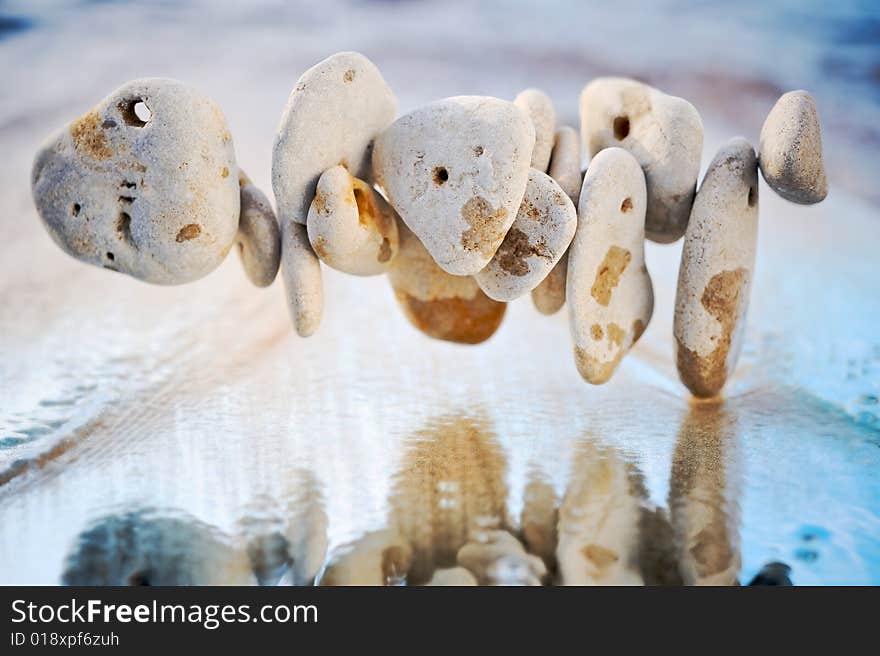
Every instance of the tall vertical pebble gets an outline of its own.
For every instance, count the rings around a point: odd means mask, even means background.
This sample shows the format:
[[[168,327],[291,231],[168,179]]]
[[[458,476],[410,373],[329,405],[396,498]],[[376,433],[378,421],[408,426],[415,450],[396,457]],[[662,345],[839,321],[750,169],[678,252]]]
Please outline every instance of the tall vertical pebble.
[[[758,188],[756,155],[751,145],[743,138],[734,138],[721,148],[710,165],[695,200],[683,247],[675,307],[674,328],[677,367],[681,380],[696,397],[711,397],[717,395],[734,369],[740,352],[756,253],[758,220]]]

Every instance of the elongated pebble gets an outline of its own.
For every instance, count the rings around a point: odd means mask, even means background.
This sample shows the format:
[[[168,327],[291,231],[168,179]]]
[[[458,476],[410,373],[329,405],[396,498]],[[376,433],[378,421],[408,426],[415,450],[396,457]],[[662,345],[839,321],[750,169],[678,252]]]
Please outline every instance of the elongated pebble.
[[[613,450],[588,442],[579,447],[572,470],[572,476],[559,510],[557,560],[561,585],[642,585],[643,579],[639,563],[640,529],[644,500],[633,465],[625,461]]]
[[[568,126],[562,126],[557,130],[548,173],[559,185],[577,207],[582,184],[580,138],[576,130]],[[552,315],[559,311],[565,303],[566,285],[568,262],[568,250],[564,254],[550,272],[532,292],[533,303],[541,314]]]
[[[484,268],[500,245],[516,216],[528,182],[529,162],[535,139],[534,127],[526,114],[512,103],[491,97],[461,96],[441,100],[422,107],[398,119],[377,138],[373,154],[373,164],[378,183],[383,187],[392,205],[412,232],[420,239],[440,267],[453,275],[473,275]]]
[[[307,226],[310,242],[314,251],[323,262],[340,271],[354,275],[365,276],[375,275],[386,272],[398,249],[397,215],[387,202],[368,184],[351,176],[343,166],[336,166],[325,171],[319,180],[314,198],[309,211]]]
[[[439,267],[425,247],[402,222],[399,226],[400,249],[388,273],[397,300],[410,322],[418,329],[430,337],[443,340],[468,344],[480,343],[492,336],[500,325],[506,309],[506,304],[489,298],[471,276],[452,276]]]
[[[289,222],[281,226],[282,250],[282,276],[284,281],[289,311],[296,331],[302,337],[308,337],[316,331],[321,321],[323,310],[323,286],[320,262],[309,244],[306,226],[298,223]]]
[[[531,291],[545,278],[565,252],[574,235],[577,223],[577,216],[574,205],[565,193],[553,179],[535,169],[531,169],[525,194],[516,218],[500,246],[487,266],[474,276],[481,289],[491,298],[500,301],[511,301]]]
[[[256,287],[266,287],[274,281],[280,264],[281,249],[280,232],[275,214],[266,195],[254,185],[245,173],[239,169],[240,201],[241,208],[237,238],[241,262],[248,278]]]
[[[582,90],[580,101],[581,131],[586,149],[591,156],[608,147],[619,146],[633,154],[643,168],[647,184],[648,202],[646,217],[646,236],[655,242],[668,243],[678,240],[685,233],[699,173],[703,136],[702,121],[696,109],[684,99],[665,94],[645,84],[626,78],[602,77],[593,81]]]
[[[674,327],[677,366],[681,380],[696,397],[711,397],[717,395],[734,369],[740,352],[756,253],[758,208],[757,160],[752,146],[743,138],[735,138],[722,147],[708,168],[695,201],[682,252],[675,308]]]
[[[569,250],[567,291],[570,325],[577,367],[583,378],[593,384],[604,383],[611,377],[624,355],[639,338],[650,320],[653,309],[653,289],[644,258],[644,219],[647,200],[644,175],[636,159],[622,148],[608,148],[596,154],[587,170],[580,199],[577,232]]]
[[[235,157],[231,136],[222,111],[208,96],[176,80],[148,78],[128,82],[47,140],[36,155],[31,175],[33,198],[42,222],[56,244],[69,255],[90,264],[123,273],[153,284],[180,284],[198,279],[217,267],[233,246],[239,224],[240,198]]]
[[[535,144],[532,151],[530,167],[546,173],[551,157],[551,152],[553,148],[556,117],[554,106],[549,96],[541,90],[531,88],[523,91],[516,96],[514,103],[528,114],[535,129]]]
[[[345,166],[354,177],[372,182],[371,159],[373,141],[395,118],[397,107],[396,97],[375,65],[363,55],[355,52],[339,52],[318,63],[302,75],[288,98],[274,142],[272,168],[273,186],[280,223],[289,221],[305,224],[319,176],[326,170],[336,165]]]
[[[763,176],[772,189],[785,199],[799,204],[813,204],[821,201],[827,196],[827,183],[823,160],[820,123],[815,100],[807,91],[799,90],[789,92],[781,96],[768,115],[760,133],[759,152],[759,162]]]

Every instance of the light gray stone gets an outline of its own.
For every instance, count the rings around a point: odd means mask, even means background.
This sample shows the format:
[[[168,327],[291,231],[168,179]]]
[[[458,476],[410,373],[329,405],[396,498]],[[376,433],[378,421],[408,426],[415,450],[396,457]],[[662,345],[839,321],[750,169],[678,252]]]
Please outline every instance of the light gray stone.
[[[241,262],[249,280],[257,287],[267,287],[275,280],[280,263],[281,250],[280,233],[275,214],[266,195],[254,185],[244,172],[239,169],[240,199],[240,217],[237,238]]]
[[[514,98],[514,103],[528,114],[535,129],[535,143],[531,157],[531,168],[536,169],[542,172],[547,172],[554,143],[554,136],[556,117],[554,106],[549,96],[541,90],[531,88],[523,91]]]

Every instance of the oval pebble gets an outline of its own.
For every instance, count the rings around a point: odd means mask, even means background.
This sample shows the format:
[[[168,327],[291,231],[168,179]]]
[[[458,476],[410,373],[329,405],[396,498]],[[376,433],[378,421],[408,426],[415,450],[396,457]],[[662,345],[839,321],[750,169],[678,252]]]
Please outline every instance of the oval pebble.
[[[511,301],[533,290],[549,273],[565,252],[574,235],[577,223],[576,209],[570,199],[553,179],[536,169],[531,169],[525,194],[515,220],[489,264],[474,277],[480,287],[489,297],[499,301]]]
[[[61,249],[83,262],[121,272],[149,283],[178,284],[194,281],[217,268],[233,245],[238,228],[240,202],[236,163],[231,136],[222,111],[208,96],[176,80],[149,78],[131,81],[116,90],[44,143],[36,156],[31,177],[34,202],[47,231]]]
[[[582,182],[580,144],[580,138],[576,130],[568,126],[562,126],[557,130],[548,173],[571,199],[577,209]],[[559,311],[565,302],[568,255],[567,250],[550,272],[532,292],[533,303],[541,314],[552,315]]]
[[[593,81],[584,88],[580,97],[581,131],[586,149],[591,156],[608,147],[619,146],[633,154],[643,168],[648,190],[648,205],[645,230],[647,238],[660,243],[672,243],[685,233],[699,173],[703,136],[702,121],[696,109],[684,99],[665,94],[645,84],[626,78],[602,77]]]
[[[393,206],[407,225],[422,242],[442,269],[453,275],[472,275],[484,268],[497,250],[514,220],[526,189],[531,154],[535,139],[534,129],[527,115],[512,103],[490,97],[462,96],[441,100],[422,107],[398,119],[376,141],[373,156],[375,174]]]
[[[473,574],[480,585],[518,585],[539,586],[546,575],[546,568],[541,558],[527,553],[521,543],[510,533],[504,530],[478,530],[472,535],[470,540],[457,552],[457,563]]]
[[[462,567],[454,567],[450,568],[436,569],[431,579],[427,584],[429,586],[476,586],[477,582],[474,576],[466,569]]]
[[[555,109],[549,96],[541,90],[530,88],[519,93],[514,100],[514,104],[527,113],[535,129],[535,144],[532,151],[530,167],[546,173],[549,164],[554,143],[554,134],[556,119]]]
[[[343,166],[336,166],[325,171],[319,180],[314,198],[309,211],[307,225],[309,239],[314,251],[323,262],[340,271],[354,275],[365,276],[375,275],[386,272],[399,247],[396,213],[387,202],[368,184],[351,176]]]
[[[302,337],[308,337],[316,331],[320,324],[323,311],[323,288],[320,262],[309,244],[306,226],[298,223],[289,222],[281,225],[281,250],[282,270],[288,307],[296,332]]]
[[[577,367],[583,378],[594,385],[604,383],[611,377],[624,355],[639,338],[650,320],[653,309],[653,289],[644,258],[644,218],[647,201],[644,175],[636,159],[622,148],[608,148],[596,155],[587,170],[579,203],[578,229],[569,250],[567,289],[570,325]]]
[[[302,75],[288,98],[274,142],[272,166],[272,179],[280,223],[289,221],[305,224],[318,180],[324,171],[336,165],[343,165],[357,178],[372,182],[371,155],[373,141],[394,119],[397,109],[396,97],[374,64],[363,55],[355,52],[340,52],[318,63]]]
[[[486,296],[472,277],[456,276],[447,273],[437,265],[425,247],[402,222],[399,226],[400,248],[388,274],[397,299],[409,321],[418,329],[430,337],[459,343],[472,344],[483,342],[493,335],[501,323],[507,306]]]
[[[237,239],[241,261],[248,279],[257,287],[268,287],[275,279],[280,263],[281,250],[280,233],[276,217],[269,201],[265,194],[255,186],[244,172],[239,169],[240,199],[240,215]]]
[[[681,380],[696,397],[710,397],[718,394],[735,367],[741,347],[756,252],[758,211],[757,160],[752,146],[743,138],[735,138],[722,147],[708,168],[695,201],[682,252],[675,308],[674,327],[677,366]]]
[[[823,161],[820,124],[815,100],[807,91],[799,90],[789,92],[781,96],[768,115],[761,130],[759,145],[759,163],[764,178],[773,190],[787,200],[802,204],[813,204],[821,201],[827,196],[827,183]]]

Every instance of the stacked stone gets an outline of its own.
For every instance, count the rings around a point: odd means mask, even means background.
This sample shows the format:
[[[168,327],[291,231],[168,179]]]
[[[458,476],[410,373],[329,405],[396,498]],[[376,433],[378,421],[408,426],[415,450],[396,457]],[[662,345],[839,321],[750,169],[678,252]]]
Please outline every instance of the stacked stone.
[[[703,135],[701,117],[690,103],[628,78],[598,78],[585,87],[580,98],[580,131],[557,124],[552,100],[540,90],[526,89],[511,102],[491,97],[463,96],[441,99],[397,118],[397,99],[375,65],[361,54],[343,51],[315,65],[300,77],[282,114],[273,149],[272,180],[277,212],[237,165],[230,131],[219,107],[201,93],[173,79],[144,79],[127,83],[49,139],[36,155],[32,176],[33,197],[46,229],[61,248],[80,260],[157,284],[188,283],[214,270],[236,243],[247,276],[257,287],[270,285],[280,268],[296,333],[305,337],[317,331],[323,314],[322,264],[356,277],[386,274],[405,315],[416,328],[434,338],[473,345],[489,338],[501,324],[507,303],[530,293],[538,311],[553,315],[567,302],[576,368],[590,384],[606,382],[651,321],[654,295],[644,256],[644,242],[672,243],[684,237],[675,311],[676,362],[682,382],[698,397],[717,396],[737,363],[753,276],[757,232],[759,167],[771,188],[784,198],[802,204],[818,203],[827,195],[818,116],[814,100],[804,90],[785,94],[771,111],[761,131],[758,155],[746,140],[737,137],[719,150],[697,190]],[[581,155],[590,157],[584,176]]]

